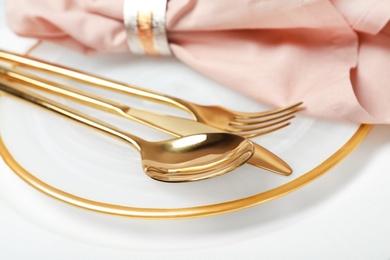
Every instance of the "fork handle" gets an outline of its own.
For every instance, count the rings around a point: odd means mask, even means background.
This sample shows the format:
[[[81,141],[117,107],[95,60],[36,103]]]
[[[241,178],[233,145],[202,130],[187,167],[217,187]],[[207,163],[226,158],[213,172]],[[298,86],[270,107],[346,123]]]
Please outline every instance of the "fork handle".
[[[189,113],[195,120],[197,118],[188,106],[188,102],[184,100],[155,92],[150,90],[141,89],[141,88],[111,80],[88,73],[83,72],[65,67],[56,65],[36,59],[24,57],[16,54],[0,50],[0,59],[17,65],[44,72],[53,74],[76,81],[107,89],[126,93],[134,96],[143,98],[151,101],[160,103],[182,109]]]
[[[67,85],[52,81],[46,79],[20,70],[7,68],[0,66],[0,76],[8,80],[13,81],[41,90],[54,94],[67,98],[71,99],[80,103],[108,112],[116,114],[120,114],[124,111],[130,110],[130,107],[115,101],[111,100],[71,87],[67,86]]]
[[[6,68],[0,66],[0,77],[40,90],[70,99],[85,105],[89,106],[124,117],[175,136],[191,135],[195,133],[216,132],[221,132],[218,130],[193,120],[192,120],[168,116],[134,108],[84,91],[62,84],[42,78],[30,73],[19,70]]]

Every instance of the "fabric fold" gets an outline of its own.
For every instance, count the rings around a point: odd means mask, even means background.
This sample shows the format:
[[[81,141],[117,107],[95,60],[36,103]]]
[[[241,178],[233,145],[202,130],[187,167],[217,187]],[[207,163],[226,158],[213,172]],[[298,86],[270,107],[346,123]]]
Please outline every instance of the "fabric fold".
[[[307,0],[281,0],[277,1],[259,0],[228,1],[222,0],[170,0],[168,4],[166,25],[171,49],[176,58],[211,78],[223,84],[260,101],[276,106],[283,106],[301,101],[305,103],[305,113],[312,116],[364,123],[390,123],[390,89],[387,85],[390,80],[386,68],[390,66],[390,43],[388,23],[390,16],[390,0]],[[51,41],[87,53],[128,52],[125,30],[123,24],[123,0],[37,0],[33,2],[28,0],[7,0],[8,23],[18,35]]]

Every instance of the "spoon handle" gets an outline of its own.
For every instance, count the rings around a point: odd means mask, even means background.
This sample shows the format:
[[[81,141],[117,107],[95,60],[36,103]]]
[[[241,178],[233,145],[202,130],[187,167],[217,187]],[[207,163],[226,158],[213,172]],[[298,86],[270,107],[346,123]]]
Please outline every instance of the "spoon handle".
[[[8,81],[0,80],[0,90],[9,94],[49,110],[66,117],[105,133],[130,143],[130,145],[139,151],[141,150],[141,144],[147,141],[140,138],[129,133],[123,131],[111,125],[90,116],[67,106],[52,100],[30,91],[26,90],[14,83]]]

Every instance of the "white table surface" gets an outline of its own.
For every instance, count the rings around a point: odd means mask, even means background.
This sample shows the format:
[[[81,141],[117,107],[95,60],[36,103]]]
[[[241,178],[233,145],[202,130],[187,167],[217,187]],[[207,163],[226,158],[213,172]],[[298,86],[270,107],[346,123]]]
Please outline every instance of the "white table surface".
[[[46,230],[16,215],[8,214],[0,223],[0,259],[44,259],[90,259],[91,251],[95,257],[93,259],[160,259],[183,259],[184,254],[186,259],[390,259],[390,126],[378,125],[371,132],[362,144],[349,156],[336,167],[324,176],[307,186],[285,197],[278,199],[282,202],[295,196],[301,199],[309,196],[308,203],[300,209],[293,209],[300,212],[293,221],[282,222],[272,225],[266,234],[256,234],[250,238],[237,238],[236,242],[212,247],[183,250],[129,250],[110,248],[68,238]],[[0,48],[6,48],[12,51],[21,52],[30,46],[34,41],[22,39],[16,36],[7,28],[4,18],[4,0],[0,0]],[[9,171],[1,159],[0,164],[0,175]],[[6,209],[0,207],[0,214]],[[258,223],[266,227],[268,223]],[[53,246],[57,251],[50,250]],[[10,225],[16,221],[17,225]]]

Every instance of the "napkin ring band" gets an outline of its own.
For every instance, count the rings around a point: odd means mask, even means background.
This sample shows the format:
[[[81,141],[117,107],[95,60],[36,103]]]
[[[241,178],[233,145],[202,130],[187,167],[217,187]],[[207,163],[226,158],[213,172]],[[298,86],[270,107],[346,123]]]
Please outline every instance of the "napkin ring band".
[[[171,53],[168,42],[167,34],[165,26],[166,16],[167,0],[124,0],[124,23],[127,33],[127,41],[130,51],[135,54],[142,55],[151,55],[155,56],[160,55],[167,56],[171,55]]]

